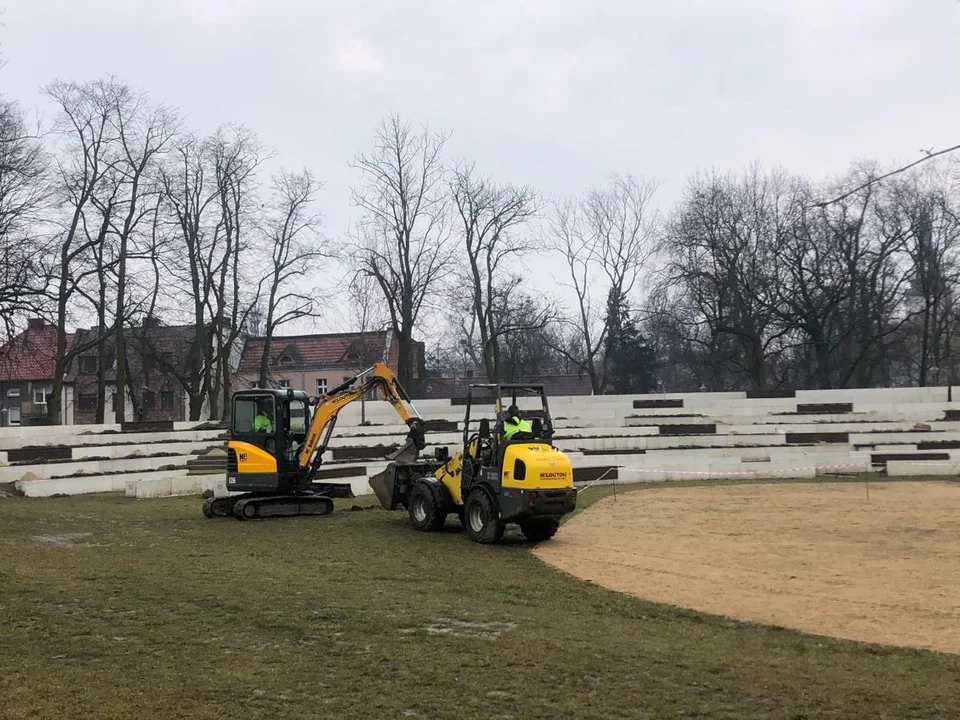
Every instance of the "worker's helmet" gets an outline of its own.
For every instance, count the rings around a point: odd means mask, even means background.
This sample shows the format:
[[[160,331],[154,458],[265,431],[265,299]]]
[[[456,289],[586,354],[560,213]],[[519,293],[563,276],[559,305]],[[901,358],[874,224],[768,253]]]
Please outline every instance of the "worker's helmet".
[[[508,412],[509,417],[520,417],[520,412],[518,407],[514,404],[509,407]]]

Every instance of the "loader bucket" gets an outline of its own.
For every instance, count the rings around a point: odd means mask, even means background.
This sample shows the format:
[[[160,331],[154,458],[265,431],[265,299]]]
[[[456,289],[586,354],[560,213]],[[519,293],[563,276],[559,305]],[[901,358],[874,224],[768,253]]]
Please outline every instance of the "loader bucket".
[[[381,472],[374,475],[369,478],[369,483],[382,507],[386,510],[390,511],[395,510],[399,503],[398,492],[396,478],[397,480],[396,466],[392,463]]]

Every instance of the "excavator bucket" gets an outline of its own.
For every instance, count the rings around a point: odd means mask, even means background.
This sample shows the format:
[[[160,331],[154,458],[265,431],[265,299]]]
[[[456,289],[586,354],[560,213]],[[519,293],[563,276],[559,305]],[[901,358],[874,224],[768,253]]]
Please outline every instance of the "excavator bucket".
[[[419,456],[419,450],[414,439],[408,437],[400,448],[386,456],[386,460],[404,463],[415,462]]]
[[[387,455],[386,459],[393,462],[408,463],[415,462],[419,457],[419,453],[425,446],[425,430],[423,422],[418,418],[411,418],[408,422],[410,429],[405,441],[397,450],[392,453]]]

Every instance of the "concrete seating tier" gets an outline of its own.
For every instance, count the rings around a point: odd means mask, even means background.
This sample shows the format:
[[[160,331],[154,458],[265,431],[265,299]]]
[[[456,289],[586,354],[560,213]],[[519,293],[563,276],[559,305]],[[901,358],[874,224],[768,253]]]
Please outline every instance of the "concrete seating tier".
[[[41,497],[50,495],[124,491],[128,482],[186,476],[189,461],[225,443],[225,429],[217,423],[191,422],[187,423],[151,423],[145,424],[50,426],[26,428],[3,428],[0,433],[0,483],[11,483],[19,491],[29,496]]]
[[[757,397],[745,392],[549,398],[555,425],[554,444],[571,455],[577,484],[615,481],[663,481],[681,478],[754,476],[780,478],[869,472],[902,475],[956,476],[960,470],[960,402],[948,402],[946,388],[802,391]],[[7,428],[0,431],[0,483],[13,482],[26,494],[121,491],[134,498],[208,491],[225,492],[225,431],[216,424],[180,423],[169,426],[147,428],[125,425]],[[349,482],[356,495],[371,492],[366,478],[387,466],[383,456],[402,442],[407,430],[387,403],[372,401],[343,409],[317,480]],[[462,401],[430,400],[413,403],[428,425],[426,457],[441,447],[455,453],[462,443],[465,407]],[[470,431],[475,431],[481,416],[492,416],[492,403],[473,408]],[[525,410],[539,409],[539,400],[522,397],[518,403]],[[33,478],[20,481],[28,471]]]

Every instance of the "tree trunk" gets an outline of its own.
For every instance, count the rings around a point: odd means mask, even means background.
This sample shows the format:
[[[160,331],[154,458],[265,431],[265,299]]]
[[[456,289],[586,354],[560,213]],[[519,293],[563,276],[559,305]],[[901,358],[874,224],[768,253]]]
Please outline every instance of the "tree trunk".
[[[259,384],[261,388],[267,387],[267,383],[272,336],[274,331],[274,322],[277,282],[275,277],[274,282],[271,288],[268,304],[265,331],[265,337],[263,349],[260,361],[259,378]]]
[[[400,383],[407,392],[411,394],[415,391],[413,387],[413,373],[412,342],[407,329],[396,333],[396,337],[398,348],[398,366],[397,377]]]
[[[497,364],[496,351],[494,343],[489,339],[483,342],[483,359],[487,380],[492,383],[499,382],[499,376]]]
[[[125,309],[124,305],[126,281],[126,264],[127,240],[123,237],[120,244],[117,281],[116,324],[115,334],[116,358],[116,394],[115,421],[119,424],[125,421],[125,407],[126,387],[128,380],[126,347],[124,331],[124,317]]]
[[[105,421],[105,406],[107,359],[105,343],[101,341],[98,345],[97,350],[97,403],[95,417],[95,424],[103,424]],[[101,310],[98,313],[98,332],[101,339],[105,336],[105,312]]]
[[[69,275],[69,244],[65,243],[61,253],[60,279],[59,284],[57,322],[57,346],[53,385],[53,391],[48,401],[48,418],[52,424],[62,424],[62,402],[63,384],[67,361],[67,335],[66,330]]]
[[[228,343],[224,350],[225,356],[221,365],[222,375],[221,383],[222,393],[222,397],[224,401],[224,405],[222,413],[222,420],[229,421],[231,414],[231,404],[230,400],[232,392],[232,386],[229,366],[230,348]]]
[[[931,302],[928,296],[925,300],[925,306],[923,316],[922,336],[921,340],[919,373],[918,382],[920,387],[925,387],[927,383],[927,371],[929,363],[930,347],[930,341]]]

